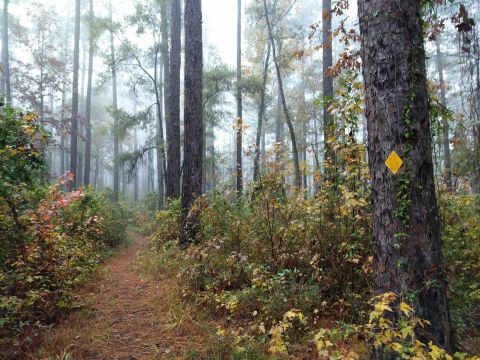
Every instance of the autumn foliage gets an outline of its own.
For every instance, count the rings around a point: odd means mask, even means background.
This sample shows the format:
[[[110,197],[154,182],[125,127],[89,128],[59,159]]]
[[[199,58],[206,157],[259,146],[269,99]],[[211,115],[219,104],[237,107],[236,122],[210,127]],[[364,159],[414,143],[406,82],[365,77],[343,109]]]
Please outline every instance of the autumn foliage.
[[[48,136],[39,123],[35,114],[24,115],[10,108],[3,108],[1,113],[0,130],[2,137],[0,141],[0,152],[2,156],[0,171],[0,244],[0,331],[1,337],[0,348],[8,347],[11,354],[26,344],[18,343],[15,334],[28,333],[33,337],[42,327],[55,321],[65,310],[75,306],[74,289],[89,278],[97,266],[104,252],[124,241],[126,225],[125,216],[121,206],[111,204],[104,196],[82,189],[72,191],[68,186],[74,174],[68,173],[53,185],[48,185],[45,180],[42,146],[48,141]]]

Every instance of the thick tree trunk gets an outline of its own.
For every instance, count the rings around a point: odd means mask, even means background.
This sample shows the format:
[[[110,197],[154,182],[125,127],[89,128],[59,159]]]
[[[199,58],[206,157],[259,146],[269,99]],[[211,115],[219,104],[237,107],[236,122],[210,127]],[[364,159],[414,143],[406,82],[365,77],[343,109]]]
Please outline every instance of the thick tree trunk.
[[[267,51],[263,70],[262,83],[260,103],[259,107],[257,128],[256,135],[255,151],[254,164],[254,172],[253,179],[255,182],[259,180],[260,176],[260,150],[262,136],[263,126],[263,120],[266,108],[266,88],[268,80],[268,72],[270,59],[271,47],[269,42],[267,45]]]
[[[2,82],[1,87],[2,95],[4,95],[6,103],[11,104],[12,101],[11,94],[10,65],[9,64],[9,17],[8,10],[9,0],[4,0],[3,5],[3,15],[2,48]]]
[[[180,82],[181,58],[181,0],[172,0],[171,7],[171,38],[170,59],[169,104],[170,113],[169,118],[169,125],[167,129],[168,155],[167,197],[172,198],[176,198],[180,197],[180,179],[181,175],[180,162],[181,157],[180,150]]]
[[[120,182],[120,172],[119,165],[117,160],[119,155],[119,141],[117,133],[118,123],[117,112],[118,108],[117,91],[117,80],[116,63],[115,48],[113,30],[112,28],[110,31],[110,55],[112,78],[112,91],[113,101],[112,105],[113,109],[113,121],[114,119],[113,128],[114,141],[113,148],[113,189],[115,202],[119,200]],[[109,17],[110,25],[113,26],[113,18],[112,1],[110,0],[109,5]]]
[[[323,111],[324,133],[324,146],[325,160],[329,160],[333,163],[335,163],[335,153],[330,144],[329,145],[329,140],[335,136],[335,128],[333,118],[329,110],[333,96],[333,78],[329,73],[333,63],[332,56],[332,0],[323,0],[322,5],[323,20],[322,25],[323,66],[323,96],[324,100]]]
[[[443,116],[442,123],[442,128],[443,132],[442,141],[444,156],[444,161],[445,181],[448,191],[452,191],[452,185],[451,162],[450,146],[449,131],[449,124],[447,119]],[[447,108],[446,94],[446,90],[443,72],[443,62],[441,53],[440,49],[440,45],[439,34],[436,39],[436,52],[437,70],[439,75],[440,95],[440,101],[443,106]]]
[[[78,92],[79,60],[80,32],[80,0],[76,0],[75,5],[75,24],[74,47],[73,70],[72,100],[71,134],[71,140],[70,147],[71,145],[70,160],[70,171],[75,174],[74,187],[78,179],[77,176],[77,161],[78,155],[77,148],[78,118],[79,96]]]
[[[90,20],[89,29],[89,49],[88,68],[87,91],[86,99],[85,120],[86,121],[85,128],[86,137],[85,148],[85,163],[84,184],[87,188],[90,184],[91,152],[92,141],[91,124],[91,114],[92,92],[93,68],[93,55],[94,50],[92,22],[93,20],[93,0],[89,0],[89,16]]]
[[[299,162],[298,150],[297,145],[296,138],[292,121],[286,102],[281,74],[276,52],[275,41],[274,42],[273,32],[269,17],[269,12],[266,0],[263,0],[264,5],[265,17],[270,40],[272,49],[272,55],[275,66],[280,96],[282,102],[282,106],[285,118],[289,131],[291,140],[292,150],[295,172],[295,184],[297,188],[301,188],[302,184],[302,180]]]
[[[452,350],[453,344],[447,307],[446,288],[440,234],[440,223],[435,193],[432,158],[431,139],[422,30],[420,15],[420,2],[416,0],[393,1],[377,0],[359,0],[360,29],[362,36],[363,71],[366,95],[366,114],[368,123],[369,163],[372,188],[375,283],[378,292],[394,292],[401,298],[407,297],[413,300],[417,316],[430,321],[431,325],[418,334],[420,339],[426,341],[432,340],[448,350]],[[386,168],[385,161],[392,151],[396,151],[403,159],[404,165],[395,176]],[[376,359],[397,358],[381,349],[376,352]]]
[[[236,124],[236,187],[237,197],[241,197],[243,190],[243,180],[242,157],[242,148],[243,142],[242,138],[243,130],[243,119],[242,96],[241,84],[242,78],[242,59],[241,34],[242,28],[241,24],[242,18],[241,13],[242,9],[241,0],[237,0],[237,64],[236,75],[237,79],[236,90],[237,115]]]
[[[190,207],[201,193],[202,189],[203,137],[203,60],[202,37],[202,17],[201,0],[185,0],[185,72],[184,87],[185,91],[184,158],[182,185],[182,200],[183,214],[180,238],[180,246],[184,247],[195,240],[198,224],[198,215],[189,213]]]

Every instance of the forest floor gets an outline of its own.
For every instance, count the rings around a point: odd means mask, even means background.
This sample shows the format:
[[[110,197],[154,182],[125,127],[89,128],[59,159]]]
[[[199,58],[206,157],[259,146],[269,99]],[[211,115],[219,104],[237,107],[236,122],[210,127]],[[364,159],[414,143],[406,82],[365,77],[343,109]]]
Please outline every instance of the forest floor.
[[[122,360],[145,359],[175,359],[196,358],[192,349],[200,349],[208,340],[204,338],[216,327],[209,319],[199,319],[197,314],[181,299],[181,292],[175,278],[156,281],[141,277],[135,270],[135,265],[138,254],[146,247],[147,237],[134,233],[130,233],[131,243],[102,266],[96,279],[80,291],[78,297],[83,306],[71,314],[43,336],[43,343],[40,350],[28,358],[53,359],[69,359],[70,354],[75,360],[86,359],[103,359]]]

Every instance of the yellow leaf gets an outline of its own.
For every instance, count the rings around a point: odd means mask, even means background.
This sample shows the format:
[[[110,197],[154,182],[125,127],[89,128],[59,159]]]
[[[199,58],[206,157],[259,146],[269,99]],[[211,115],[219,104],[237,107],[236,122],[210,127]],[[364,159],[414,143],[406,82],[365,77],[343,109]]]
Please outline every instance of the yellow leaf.
[[[398,353],[401,352],[402,348],[402,345],[396,342],[394,342],[390,344],[391,349],[394,351]]]
[[[410,315],[413,311],[413,308],[408,305],[407,303],[403,302],[401,302],[400,305],[400,309],[406,316]]]

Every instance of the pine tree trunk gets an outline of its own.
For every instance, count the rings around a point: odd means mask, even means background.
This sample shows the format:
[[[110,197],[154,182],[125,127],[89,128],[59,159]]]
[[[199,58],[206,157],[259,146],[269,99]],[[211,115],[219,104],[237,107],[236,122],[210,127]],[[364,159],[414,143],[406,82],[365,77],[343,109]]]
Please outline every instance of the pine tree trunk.
[[[202,187],[203,141],[203,60],[202,37],[202,17],[201,0],[185,0],[185,73],[184,86],[185,92],[184,129],[184,159],[182,183],[182,201],[183,213],[180,237],[180,246],[184,247],[195,240],[198,224],[198,214],[189,214],[189,209],[197,197],[201,195]]]
[[[66,170],[68,167],[67,163],[66,148],[67,150],[66,140],[67,130],[65,113],[66,107],[67,70],[66,65],[62,69],[64,73],[62,81],[61,111],[60,118],[60,169],[61,175],[64,175]],[[65,27],[64,40],[62,56],[66,58],[68,52],[69,44],[70,7],[68,7],[68,12]]]
[[[169,125],[167,129],[168,155],[167,197],[172,198],[176,198],[180,197],[180,180],[181,174],[180,163],[181,159],[180,148],[180,81],[181,59],[181,0],[172,0],[171,7],[171,37],[170,60],[169,100],[169,107],[170,111],[169,120]]]
[[[299,112],[301,116],[300,120],[301,126],[301,155],[303,164],[302,181],[303,188],[306,189],[308,188],[307,170],[307,125],[306,100],[306,91],[305,68],[304,59],[302,59],[301,70],[301,80],[300,93],[301,102]]]
[[[329,144],[329,139],[333,138],[335,129],[333,119],[329,110],[333,96],[333,79],[329,72],[333,64],[332,55],[332,0],[323,0],[322,5],[323,20],[322,25],[323,64],[323,96],[324,100],[323,111],[324,133],[324,146],[325,160],[330,160],[334,165],[335,161],[335,152]]]
[[[280,156],[283,151],[284,123],[283,125],[282,112],[282,103],[280,93],[280,89],[278,83],[277,84],[277,95],[276,93],[277,100],[275,118],[275,143],[279,145],[279,152],[276,153],[276,160],[277,164],[280,160],[281,162]]]
[[[269,13],[266,0],[263,0],[264,6],[265,16],[269,37],[271,43],[272,51],[272,55],[275,66],[277,78],[279,89],[280,98],[282,102],[282,106],[286,122],[289,130],[291,141],[293,159],[294,163],[295,175],[295,183],[296,187],[300,189],[302,185],[302,180],[299,162],[299,157],[295,133],[292,121],[286,102],[281,74],[276,52],[275,42],[273,36],[273,32],[269,17]]]
[[[138,204],[139,196],[139,176],[140,164],[137,164],[134,174],[134,202]],[[138,151],[138,140],[137,129],[135,126],[134,131],[134,152]]]
[[[81,71],[80,92],[80,99],[79,104],[80,109],[85,109],[85,102],[84,102],[86,97],[85,94],[85,81],[88,69],[87,68],[87,46],[89,46],[89,40],[85,39],[85,35],[82,38],[82,51],[81,49],[82,54]]]
[[[4,0],[3,5],[3,19],[2,44],[2,70],[3,74],[1,87],[2,95],[5,95],[5,99],[6,103],[10,104],[12,103],[11,92],[10,68],[9,59],[9,15],[8,10],[9,0]]]
[[[99,160],[97,156],[95,159],[94,173],[93,176],[93,187],[96,192],[98,189],[98,185],[99,167]]]
[[[243,119],[242,96],[241,84],[242,78],[242,52],[241,41],[242,37],[241,34],[242,28],[241,24],[242,18],[241,14],[242,8],[241,0],[237,0],[237,64],[236,75],[237,79],[236,90],[237,115],[236,124],[236,187],[237,197],[241,197],[243,190],[243,180],[242,157],[242,147]]]
[[[115,47],[114,40],[113,31],[111,28],[110,33],[110,55],[112,78],[112,91],[113,101],[112,105],[113,109],[113,131],[114,135],[113,154],[113,189],[115,202],[119,200],[120,182],[120,174],[119,165],[117,160],[119,155],[119,141],[117,133],[118,123],[117,112],[118,108],[117,91],[117,77],[116,64]],[[113,26],[113,18],[112,1],[110,0],[109,5],[109,17],[110,25]]]
[[[473,141],[474,152],[473,157],[473,172],[471,180],[472,184],[472,189],[475,194],[480,194],[480,41],[479,36],[475,36],[475,47],[477,50],[477,55],[474,61],[475,66],[476,78],[475,97],[473,101],[475,105],[476,123],[472,125]]]
[[[85,151],[85,163],[84,184],[87,188],[90,184],[91,152],[92,141],[91,124],[91,114],[92,92],[93,68],[93,51],[94,53],[93,34],[92,24],[93,18],[93,0],[89,0],[89,17],[90,21],[89,28],[89,49],[88,68],[87,91],[86,99],[85,122],[86,120],[85,129],[86,134]]]
[[[77,181],[76,185],[79,186],[81,186],[83,182],[83,165],[84,167],[83,155],[81,151],[79,151],[78,154],[77,167],[78,165],[77,172],[78,176],[77,177]]]
[[[78,118],[79,96],[78,90],[79,62],[80,31],[80,0],[76,0],[75,5],[75,24],[73,70],[72,100],[71,134],[71,140],[70,145],[71,149],[70,156],[70,171],[75,174],[74,187],[78,179],[77,175],[77,161],[78,155],[77,148]]]
[[[163,123],[163,90],[162,86],[163,82],[162,61],[160,61],[160,66],[157,67],[157,59],[155,62],[155,74],[154,78],[157,113],[157,121],[156,123],[157,127],[156,131],[157,135],[157,177],[158,199],[158,205],[159,209],[162,209],[164,204],[165,186],[165,176],[167,172],[165,154],[165,147]]]
[[[362,42],[363,73],[366,93],[366,113],[368,124],[368,154],[372,189],[375,284],[378,292],[394,292],[401,298],[413,299],[417,317],[430,321],[431,325],[418,334],[421,340],[427,341],[431,340],[448,350],[452,350],[453,346],[447,305],[445,276],[440,237],[440,222],[435,193],[425,65],[425,55],[420,14],[420,2],[416,0],[404,0],[400,2],[380,0],[360,0],[358,4]],[[392,151],[396,151],[404,161],[404,165],[396,175],[386,168],[385,161]],[[383,349],[377,349],[375,359],[397,358],[395,354],[389,354]],[[400,313],[397,307],[395,314]]]
[[[267,51],[263,70],[262,83],[260,102],[258,114],[258,119],[256,135],[255,151],[254,166],[254,173],[253,178],[254,182],[258,181],[260,177],[260,150],[262,136],[263,126],[263,120],[266,108],[266,88],[268,80],[268,72],[270,59],[271,47],[269,42],[267,45]]]
[[[170,120],[171,111],[170,106],[170,65],[169,42],[169,35],[168,10],[166,1],[162,1],[160,4],[161,24],[161,35],[162,39],[161,44],[161,53],[163,68],[163,85],[164,91],[163,95],[164,101],[164,113],[166,133],[167,153],[167,161],[169,160],[170,154],[169,144],[172,142],[170,138],[172,134]],[[170,173],[168,169],[168,164],[167,162],[165,175],[165,182],[166,198],[170,198],[169,190],[169,186],[172,181],[170,178]]]

